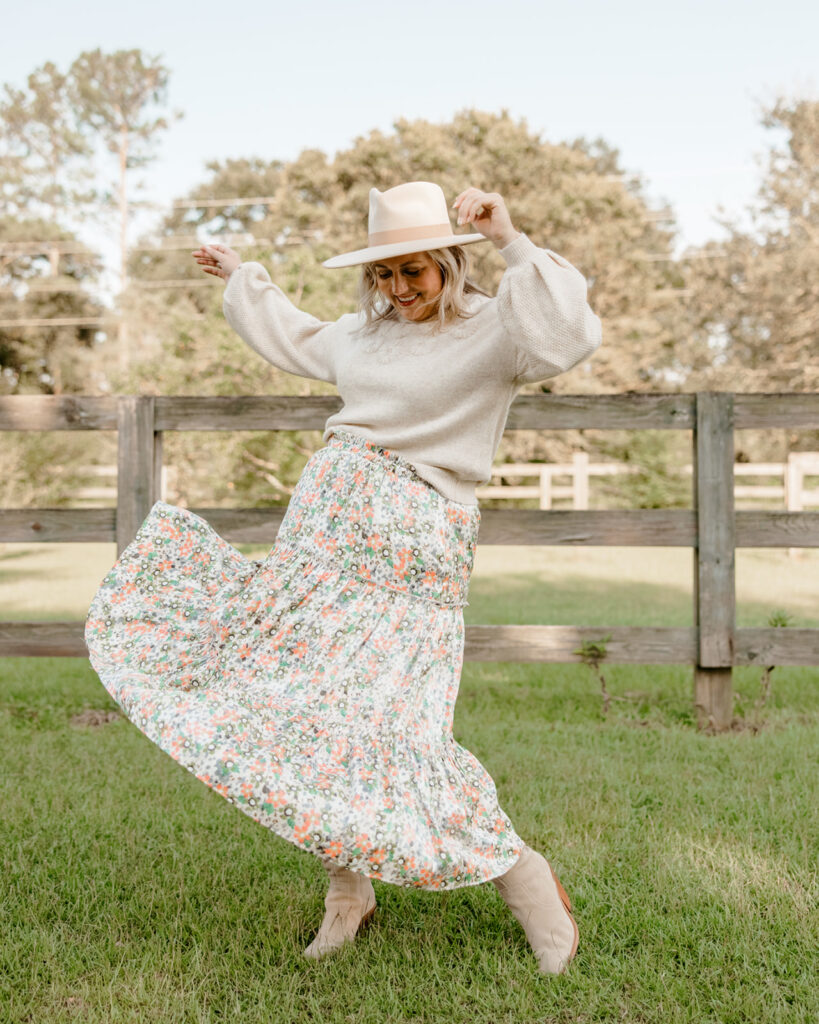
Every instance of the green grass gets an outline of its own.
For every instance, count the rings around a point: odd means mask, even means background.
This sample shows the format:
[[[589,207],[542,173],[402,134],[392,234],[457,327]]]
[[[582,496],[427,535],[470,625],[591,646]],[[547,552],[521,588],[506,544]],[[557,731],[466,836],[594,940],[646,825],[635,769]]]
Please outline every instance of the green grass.
[[[438,894],[375,884],[380,909],[353,946],[316,965],[300,956],[322,918],[325,877],[317,861],[253,822],[178,766],[121,716],[94,727],[74,718],[85,709],[116,709],[87,663],[70,659],[0,659],[0,782],[4,867],[0,880],[0,1020],[12,1022],[202,1022],[343,1024],[561,1022],[814,1022],[819,1016],[815,968],[818,833],[815,784],[819,755],[819,690],[816,668],[774,670],[770,704],[758,709],[759,671],[736,672],[738,729],[717,737],[698,734],[692,718],[689,668],[610,665],[606,677],[616,700],[604,719],[597,684],[587,666],[466,664],[455,719],[456,735],[492,772],[504,807],[522,836],[552,860],[575,905],[581,938],[578,956],[565,978],[540,977],[523,934],[490,884]],[[486,549],[480,551],[467,610],[469,621],[690,623],[690,552],[640,559],[610,552],[553,550]],[[817,625],[814,559],[778,562],[763,551],[739,608],[744,624],[763,623],[772,607],[786,607],[805,625]],[[26,575],[25,592],[38,616],[79,617],[89,586],[76,564],[53,557],[42,573],[49,597]],[[22,611],[14,597],[23,585],[6,574],[25,568],[26,553],[0,565],[0,617]],[[107,569],[102,559],[83,563],[90,579]]]
[[[466,620],[474,622],[528,621],[561,624],[691,625],[692,621],[692,552],[682,548],[478,547]],[[117,556],[114,544],[0,544],[0,619],[84,618],[95,590]],[[766,625],[770,612],[781,607],[792,613],[794,626],[819,626],[819,550],[802,550],[799,558],[790,558],[784,549],[740,549],[737,553],[737,601],[739,626]],[[266,548],[238,544],[239,549],[253,557],[264,557]]]

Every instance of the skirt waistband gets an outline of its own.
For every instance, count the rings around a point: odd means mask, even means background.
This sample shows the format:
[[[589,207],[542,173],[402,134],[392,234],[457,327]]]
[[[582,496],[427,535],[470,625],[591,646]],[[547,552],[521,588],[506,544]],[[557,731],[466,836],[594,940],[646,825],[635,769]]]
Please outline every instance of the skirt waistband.
[[[452,501],[423,479],[402,455],[346,431],[333,431],[325,446],[313,454],[299,479],[278,534],[276,547],[296,549],[362,580],[445,605],[465,605],[475,554],[480,518],[480,508]]]
[[[363,437],[342,429],[333,428],[332,433],[328,437],[326,445],[360,455],[372,462],[379,462],[387,466],[400,475],[411,477],[427,487],[432,486],[418,474],[413,464],[404,457],[392,450],[379,445]]]

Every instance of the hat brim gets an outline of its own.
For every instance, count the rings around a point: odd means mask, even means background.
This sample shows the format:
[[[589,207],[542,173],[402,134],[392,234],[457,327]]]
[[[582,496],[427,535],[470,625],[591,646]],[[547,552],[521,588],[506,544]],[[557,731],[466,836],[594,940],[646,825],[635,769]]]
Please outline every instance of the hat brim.
[[[374,262],[380,259],[386,259],[397,256],[489,240],[484,234],[452,234],[450,235],[427,239],[415,240],[365,248],[333,257],[323,262],[323,266],[330,269],[342,268]]]

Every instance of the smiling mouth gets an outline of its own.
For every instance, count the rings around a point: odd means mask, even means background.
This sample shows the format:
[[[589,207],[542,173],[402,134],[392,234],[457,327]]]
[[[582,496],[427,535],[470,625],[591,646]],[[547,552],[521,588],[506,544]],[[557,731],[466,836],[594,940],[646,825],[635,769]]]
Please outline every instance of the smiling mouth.
[[[419,297],[417,294],[408,299],[403,299],[396,296],[396,300],[401,307],[407,307],[412,305]]]

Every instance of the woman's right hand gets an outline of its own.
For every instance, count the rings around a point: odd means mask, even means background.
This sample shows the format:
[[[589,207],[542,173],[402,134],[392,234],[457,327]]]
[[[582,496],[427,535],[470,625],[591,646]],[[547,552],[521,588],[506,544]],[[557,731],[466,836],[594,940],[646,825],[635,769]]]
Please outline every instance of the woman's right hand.
[[[193,257],[202,268],[204,272],[221,278],[227,281],[232,273],[241,262],[241,258],[238,253],[229,247],[216,243],[208,245],[204,244],[192,253]]]

